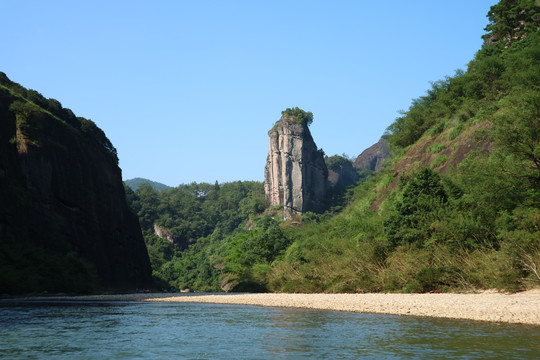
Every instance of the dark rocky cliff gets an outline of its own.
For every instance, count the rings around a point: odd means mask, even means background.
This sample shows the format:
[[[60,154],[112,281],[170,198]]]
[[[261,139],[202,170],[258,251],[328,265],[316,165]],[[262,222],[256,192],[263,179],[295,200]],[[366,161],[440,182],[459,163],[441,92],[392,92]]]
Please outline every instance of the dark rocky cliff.
[[[324,211],[328,172],[322,152],[318,150],[307,125],[303,124],[288,116],[284,115],[269,132],[269,153],[265,170],[265,191],[267,203],[271,205],[284,205],[284,219],[290,219],[294,215],[300,215],[307,211],[319,212]]]
[[[331,186],[336,187],[345,187],[354,184],[358,181],[360,177],[358,173],[355,169],[350,161],[346,161],[334,166],[328,170],[328,180]]]
[[[391,156],[388,142],[382,137],[377,143],[371,146],[365,150],[358,156],[353,165],[356,169],[363,170],[377,171],[381,169],[383,165],[385,159]]]
[[[100,129],[91,121],[77,117],[54,100],[47,100],[34,91],[25,89],[7,79],[4,74],[0,73],[0,284],[0,293],[51,292],[132,291],[136,288],[152,287],[150,263],[137,217],[128,209],[115,150]]]
[[[360,175],[354,167],[352,161],[345,154],[341,155],[336,155],[338,154],[329,157],[325,156],[325,162],[327,166],[328,170],[328,177],[329,185],[333,188],[339,188],[346,187],[350,185],[354,184],[360,179]]]

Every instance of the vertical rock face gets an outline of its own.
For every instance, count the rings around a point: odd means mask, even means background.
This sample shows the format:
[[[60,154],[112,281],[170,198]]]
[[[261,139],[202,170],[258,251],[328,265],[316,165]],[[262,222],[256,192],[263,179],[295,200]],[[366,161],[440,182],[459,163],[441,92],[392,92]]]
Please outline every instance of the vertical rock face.
[[[28,92],[17,84],[12,83],[4,76],[0,82],[0,293],[52,292],[132,291],[137,287],[152,287],[151,267],[137,217],[127,206],[120,170],[116,162],[115,150],[103,133],[89,120],[77,118],[60,107],[53,108],[54,102]],[[33,95],[32,103],[26,99],[27,94]]]
[[[324,211],[328,172],[322,153],[318,149],[307,126],[298,122],[291,117],[284,115],[269,132],[269,153],[265,169],[265,190],[266,200],[269,205],[283,205],[285,219],[291,219],[293,214],[300,215],[307,211],[319,212]]]

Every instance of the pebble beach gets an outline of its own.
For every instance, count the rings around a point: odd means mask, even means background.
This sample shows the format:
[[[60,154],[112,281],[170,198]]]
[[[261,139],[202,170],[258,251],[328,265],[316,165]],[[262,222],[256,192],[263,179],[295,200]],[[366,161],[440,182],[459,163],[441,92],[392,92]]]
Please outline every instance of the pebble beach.
[[[400,315],[435,317],[453,319],[462,319],[495,322],[540,325],[540,289],[512,294],[502,294],[494,292],[488,292],[477,294],[397,294],[376,293],[364,294],[287,294],[281,293],[197,295],[154,298],[146,299],[145,301],[190,302],[233,304],[284,307],[290,307],[316,309]]]

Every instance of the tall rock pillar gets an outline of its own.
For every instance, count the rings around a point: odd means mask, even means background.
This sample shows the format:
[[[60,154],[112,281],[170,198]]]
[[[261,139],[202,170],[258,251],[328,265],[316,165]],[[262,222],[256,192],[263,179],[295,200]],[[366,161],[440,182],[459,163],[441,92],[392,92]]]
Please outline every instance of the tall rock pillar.
[[[267,204],[272,205],[283,205],[285,220],[291,219],[294,214],[299,215],[307,211],[319,212],[324,211],[328,172],[321,150],[319,151],[312,137],[307,124],[291,116],[284,115],[269,132],[269,152],[265,169],[265,192]]]

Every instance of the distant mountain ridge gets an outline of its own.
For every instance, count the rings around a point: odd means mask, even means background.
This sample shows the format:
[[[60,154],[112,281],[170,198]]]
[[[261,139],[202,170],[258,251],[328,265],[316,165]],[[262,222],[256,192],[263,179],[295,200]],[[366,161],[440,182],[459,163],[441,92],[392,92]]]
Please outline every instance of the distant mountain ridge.
[[[152,188],[158,191],[162,191],[171,188],[171,187],[162,183],[156,182],[148,179],[142,178],[136,177],[138,178],[128,179],[130,180],[125,180],[124,183],[134,191],[135,191],[139,188],[138,187],[145,183],[150,185]]]

